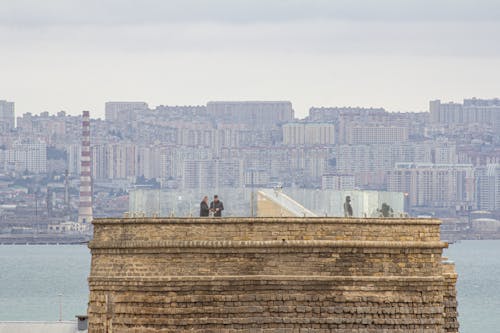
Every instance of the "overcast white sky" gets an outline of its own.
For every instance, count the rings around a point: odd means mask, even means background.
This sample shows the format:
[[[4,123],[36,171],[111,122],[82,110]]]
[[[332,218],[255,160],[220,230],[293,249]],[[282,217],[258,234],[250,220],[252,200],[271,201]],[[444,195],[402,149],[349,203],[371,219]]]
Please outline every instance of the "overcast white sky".
[[[465,97],[500,97],[500,1],[486,0],[465,1],[453,0],[195,0],[0,0],[0,99],[16,101],[16,113],[49,111],[53,113],[63,109],[74,115],[87,108],[95,118],[104,115],[104,102],[112,100],[145,101],[152,105],[204,104],[210,100],[291,100],[299,117],[305,117],[310,106],[380,106],[392,111],[425,111],[430,99],[461,100]]]

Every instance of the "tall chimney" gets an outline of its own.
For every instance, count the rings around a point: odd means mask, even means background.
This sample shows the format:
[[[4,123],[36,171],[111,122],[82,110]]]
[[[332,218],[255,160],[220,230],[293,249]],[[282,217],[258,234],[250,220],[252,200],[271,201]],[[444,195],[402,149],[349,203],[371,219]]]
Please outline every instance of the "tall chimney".
[[[93,218],[92,201],[92,184],[91,171],[90,148],[90,120],[89,111],[83,111],[82,120],[82,137],[81,160],[80,189],[79,211],[78,216],[78,222],[83,224],[91,222]]]

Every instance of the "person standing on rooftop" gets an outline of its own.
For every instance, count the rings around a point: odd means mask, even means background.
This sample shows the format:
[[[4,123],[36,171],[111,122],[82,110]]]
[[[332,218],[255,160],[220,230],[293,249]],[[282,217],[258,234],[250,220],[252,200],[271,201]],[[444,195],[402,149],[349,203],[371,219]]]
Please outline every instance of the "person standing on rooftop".
[[[216,217],[221,217],[222,215],[222,210],[224,210],[223,202],[219,200],[218,195],[214,195],[214,199],[211,203],[210,205],[210,209],[213,213],[215,218]]]
[[[210,210],[208,204],[208,196],[204,196],[203,199],[200,204],[200,217],[207,217],[209,216]]]
[[[350,196],[346,196],[344,206],[344,216],[347,217],[352,217],[353,215],[353,209],[351,205],[351,200]]]

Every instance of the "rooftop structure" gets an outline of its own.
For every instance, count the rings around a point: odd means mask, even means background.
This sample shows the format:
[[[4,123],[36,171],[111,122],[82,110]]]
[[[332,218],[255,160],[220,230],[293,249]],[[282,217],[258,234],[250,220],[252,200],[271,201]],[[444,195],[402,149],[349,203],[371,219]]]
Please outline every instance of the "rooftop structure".
[[[92,265],[90,274],[89,331],[94,333],[115,332],[283,332],[287,331],[342,332],[382,332],[433,333],[458,332],[455,285],[457,276],[451,263],[443,261],[442,250],[448,245],[440,241],[440,221],[432,219],[365,219],[351,218],[285,217],[281,218],[198,218],[152,218],[94,219],[94,238],[89,244],[92,255]]]

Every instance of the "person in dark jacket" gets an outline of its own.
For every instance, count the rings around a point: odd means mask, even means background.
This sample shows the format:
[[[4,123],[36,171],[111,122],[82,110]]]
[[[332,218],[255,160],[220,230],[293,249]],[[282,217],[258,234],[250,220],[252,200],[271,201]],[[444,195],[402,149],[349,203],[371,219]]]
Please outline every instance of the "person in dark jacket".
[[[347,217],[352,217],[353,215],[353,210],[351,204],[351,200],[350,196],[346,196],[344,206],[344,216]]]
[[[216,217],[221,217],[222,215],[222,210],[224,210],[223,202],[218,199],[218,195],[214,195],[214,199],[211,203],[210,205],[210,209],[213,213],[215,218]]]
[[[208,217],[210,212],[210,210],[208,204],[208,196],[204,196],[204,197],[200,204],[200,217]]]

